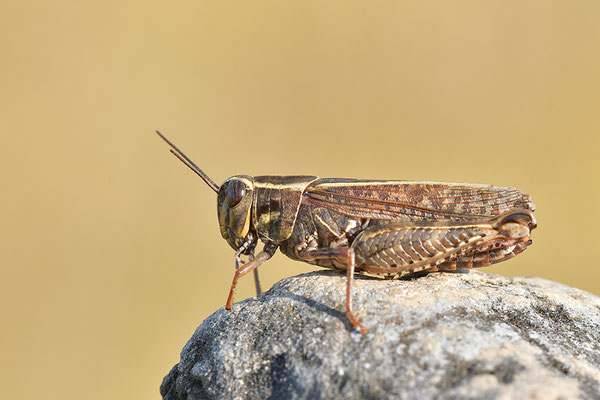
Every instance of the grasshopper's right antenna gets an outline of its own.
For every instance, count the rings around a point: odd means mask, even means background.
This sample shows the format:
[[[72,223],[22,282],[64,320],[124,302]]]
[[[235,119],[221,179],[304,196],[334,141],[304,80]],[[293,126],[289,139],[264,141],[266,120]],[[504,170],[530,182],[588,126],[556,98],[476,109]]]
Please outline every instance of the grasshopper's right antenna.
[[[168,144],[173,148],[169,151],[174,155],[204,180],[209,186],[213,190],[218,194],[219,186],[205,173],[179,149],[163,135],[157,130],[156,133]]]

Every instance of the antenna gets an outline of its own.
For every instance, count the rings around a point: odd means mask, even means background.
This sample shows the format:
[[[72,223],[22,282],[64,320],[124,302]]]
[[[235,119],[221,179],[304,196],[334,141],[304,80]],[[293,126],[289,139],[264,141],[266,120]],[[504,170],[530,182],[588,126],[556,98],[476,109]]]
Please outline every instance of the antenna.
[[[218,193],[220,187],[205,173],[179,149],[163,135],[157,130],[156,132],[165,142],[171,146],[170,152],[174,155],[187,166],[191,169],[205,181],[209,186],[212,190]]]

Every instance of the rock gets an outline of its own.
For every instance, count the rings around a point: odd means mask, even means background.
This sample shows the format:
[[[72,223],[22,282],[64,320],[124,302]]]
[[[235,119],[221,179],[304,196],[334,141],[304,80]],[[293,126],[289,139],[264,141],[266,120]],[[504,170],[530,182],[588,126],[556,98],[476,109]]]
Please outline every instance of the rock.
[[[600,298],[579,290],[537,278],[508,278],[475,271],[468,273],[436,273],[414,280],[385,280],[358,276],[355,282],[355,312],[369,331],[364,336],[349,325],[344,314],[345,275],[332,271],[320,271],[284,279],[259,296],[235,304],[232,311],[218,310],[200,325],[181,353],[181,360],[164,379],[161,390],[164,399],[313,399],[318,398],[483,399],[600,399]]]

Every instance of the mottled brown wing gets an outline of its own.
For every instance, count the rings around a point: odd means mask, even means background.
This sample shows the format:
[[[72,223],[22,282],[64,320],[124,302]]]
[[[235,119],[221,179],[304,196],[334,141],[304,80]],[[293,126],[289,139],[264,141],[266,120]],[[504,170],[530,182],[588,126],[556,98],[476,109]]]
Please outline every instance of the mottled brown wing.
[[[359,218],[382,219],[392,220],[396,219],[459,220],[466,218],[480,217],[484,219],[493,217],[513,209],[518,208],[534,210],[535,206],[529,195],[522,193],[519,189],[488,185],[409,181],[382,181],[331,178],[316,180],[307,187],[304,193],[304,198],[308,203],[335,211],[345,215]]]

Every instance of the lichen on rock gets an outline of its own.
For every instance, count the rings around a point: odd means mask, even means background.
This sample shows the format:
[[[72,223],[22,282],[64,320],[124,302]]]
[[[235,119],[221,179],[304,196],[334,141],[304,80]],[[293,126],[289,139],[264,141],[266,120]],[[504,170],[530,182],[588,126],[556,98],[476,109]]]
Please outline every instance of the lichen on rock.
[[[364,335],[358,332],[347,322],[345,315],[345,276],[334,271],[320,271],[283,279],[260,296],[234,304],[232,311],[218,310],[200,325],[181,353],[181,360],[164,379],[161,390],[164,399],[308,399],[321,398],[480,399],[600,399],[600,299],[586,292],[537,278],[508,278],[475,271],[468,273],[438,273],[412,280],[385,280],[359,276],[355,281],[355,312],[369,331]]]

